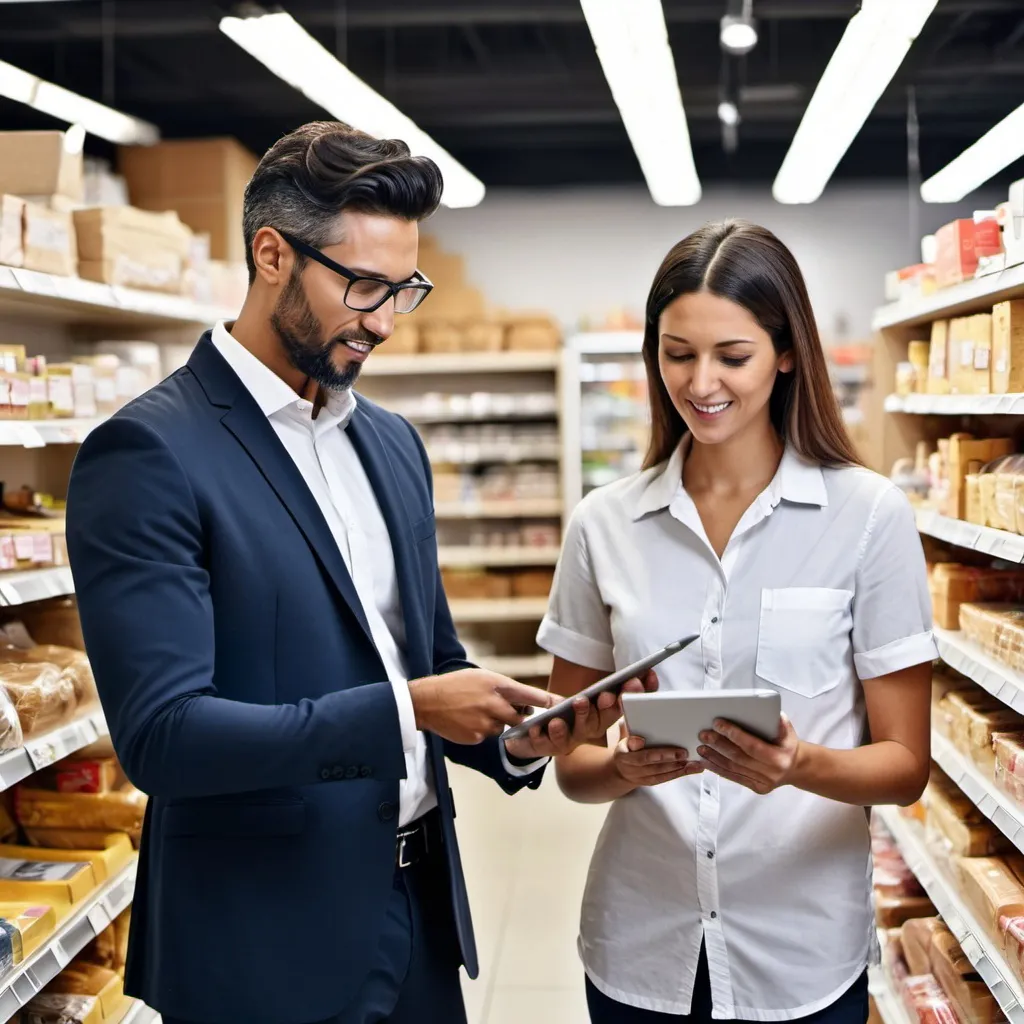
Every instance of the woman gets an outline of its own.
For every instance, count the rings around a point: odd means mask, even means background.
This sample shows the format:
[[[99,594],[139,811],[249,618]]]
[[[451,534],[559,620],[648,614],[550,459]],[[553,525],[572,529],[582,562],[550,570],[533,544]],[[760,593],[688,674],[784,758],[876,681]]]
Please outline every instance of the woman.
[[[809,1018],[834,1024],[863,1024],[867,1017],[866,966],[875,947],[867,806],[916,801],[929,775],[930,662],[936,657],[922,550],[908,503],[887,480],[860,467],[837,408],[802,275],[789,250],[767,230],[738,220],[702,227],[669,252],[649,293],[643,351],[651,396],[652,434],[645,471],[588,495],[571,519],[540,644],[556,656],[551,688],[566,695],[684,634],[699,633],[702,641],[659,667],[662,689],[777,688],[785,719],[774,746],[720,722],[698,750],[645,749],[641,738],[624,734],[615,747],[586,746],[557,761],[558,783],[572,800],[612,803],[593,858],[583,905],[580,942],[593,1024],[731,1020],[781,1021]]]

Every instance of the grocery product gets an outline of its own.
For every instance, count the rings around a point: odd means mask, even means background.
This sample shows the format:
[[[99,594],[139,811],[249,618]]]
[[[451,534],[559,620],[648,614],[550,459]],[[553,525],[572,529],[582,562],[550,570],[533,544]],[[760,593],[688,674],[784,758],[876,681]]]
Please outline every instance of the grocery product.
[[[972,707],[964,710],[960,749],[989,776],[994,775],[995,757],[993,746],[993,735],[1000,732],[1024,730],[1024,717],[1005,705],[995,707]]]
[[[6,691],[0,686],[0,752],[15,749],[22,746],[24,742],[24,734],[19,716],[14,704]]]
[[[1018,878],[1004,858],[963,858],[958,861],[961,893],[989,934],[998,941],[1001,918],[1024,916],[1024,891]]]
[[[63,994],[47,990],[32,998],[26,1006],[22,1014],[24,1024],[99,1024],[102,1020],[102,1008],[97,997]]]
[[[996,304],[993,308],[993,336],[992,391],[998,394],[1024,392],[1024,300],[1013,300]]]
[[[947,929],[939,917],[913,918],[902,925],[900,932],[900,946],[910,974],[917,975],[930,973],[931,944],[933,934]]]
[[[929,357],[928,376],[926,389],[929,394],[948,394],[950,389],[949,369],[950,365],[949,340],[949,320],[938,320],[932,323],[929,347]]]
[[[952,1004],[932,974],[907,977],[903,982],[901,992],[904,1004],[912,1019],[917,1020],[922,1024],[959,1024]]]
[[[124,1002],[123,980],[115,970],[91,963],[80,957],[72,961],[47,987],[47,992],[83,996],[91,996],[99,999],[103,1019],[108,1020],[116,1014]]]
[[[931,971],[945,994],[950,999],[958,1020],[963,1024],[995,1024],[1003,1020],[1002,1011],[988,987],[975,970],[952,933],[947,928],[936,930],[931,939],[930,961]]]
[[[951,864],[954,857],[985,856],[1011,851],[1013,847],[1007,838],[985,818],[964,794],[954,788],[951,793],[930,782],[926,799],[926,833],[930,848],[937,856]]]
[[[1024,610],[1016,605],[1003,603],[983,603],[967,602],[961,605],[958,616],[959,626],[966,636],[978,643],[988,654],[1013,668],[1018,669],[1024,664]]]
[[[1024,733],[999,733],[994,738],[994,748],[995,762],[994,777],[997,787],[1020,805],[1024,807]]]
[[[876,922],[880,928],[899,928],[907,921],[913,918],[933,916],[936,912],[934,906],[926,896],[876,896],[875,902],[876,912]]]
[[[0,856],[10,859],[24,858],[43,863],[66,864],[81,862],[89,863],[98,882],[104,882],[118,872],[129,863],[133,855],[132,846],[127,836],[121,833],[112,833],[107,836],[103,848],[86,850],[57,850],[10,845],[0,845]]]
[[[96,794],[84,792],[62,793],[31,788],[24,785],[17,787],[15,797],[15,811],[17,819],[30,838],[41,835],[40,830],[69,830],[85,832],[122,832],[134,839],[140,836],[147,798],[132,785],[127,784],[122,788],[113,792]]]
[[[73,756],[62,760],[56,764],[36,773],[32,780],[33,788],[50,789],[62,793],[86,793],[90,794],[109,793],[124,784],[123,775],[116,758],[81,758]]]
[[[17,713],[25,736],[31,736],[51,729],[71,719],[77,707],[76,687],[73,675],[53,664],[44,662],[33,664],[0,662],[0,686],[5,690]]]
[[[15,930],[24,956],[30,956],[56,928],[57,916],[54,908],[46,904],[36,904],[17,902],[0,902],[0,917],[3,921],[6,931]]]
[[[7,856],[8,847],[0,845],[0,901],[44,903],[65,906],[76,903],[90,893],[99,884],[92,864],[86,859],[75,861],[60,861]],[[32,855],[40,852],[33,850]]]
[[[54,644],[43,644],[25,648],[0,645],[0,663],[45,664],[52,664],[63,670],[74,684],[76,707],[84,708],[98,699],[95,681],[87,655],[83,651]]]

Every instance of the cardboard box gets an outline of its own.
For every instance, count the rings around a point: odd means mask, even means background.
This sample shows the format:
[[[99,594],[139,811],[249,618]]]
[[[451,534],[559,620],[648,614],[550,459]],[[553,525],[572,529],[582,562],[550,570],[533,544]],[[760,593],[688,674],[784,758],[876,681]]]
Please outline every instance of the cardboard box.
[[[0,132],[0,192],[29,197],[61,196],[73,202],[81,202],[84,194],[84,172],[82,151],[68,146],[67,133],[59,131],[24,131],[20,132]]]
[[[191,242],[191,232],[173,212],[154,213],[129,207],[108,207],[77,211],[74,216],[80,262],[80,275],[85,278],[119,286],[181,294],[185,268]]]
[[[1024,393],[1024,300],[1011,300],[994,305],[992,316],[992,392],[996,394]]]
[[[968,380],[969,394],[991,394],[991,374],[993,339],[992,314],[978,314],[969,318],[968,330],[973,343],[973,361],[972,372]]]
[[[23,957],[28,957],[54,932],[57,922],[57,915],[53,907],[43,904],[37,904],[2,902],[0,906],[0,917],[16,929],[20,937]]]
[[[1009,267],[1024,263],[1024,178],[1010,185],[1008,202],[997,207],[997,218],[1000,225],[1004,254],[1004,266]]]
[[[978,265],[978,258],[975,248],[975,224],[973,219],[960,219],[943,226],[936,232],[937,252],[935,269],[936,281],[940,288],[952,286],[974,276]]]
[[[1014,442],[1011,438],[976,439],[953,435],[950,440],[948,469],[949,479],[949,500],[945,514],[958,519],[966,520],[966,476],[976,472],[996,459],[1014,453]]]
[[[928,378],[926,388],[928,394],[950,394],[950,384],[951,356],[949,345],[949,335],[950,323],[945,319],[932,322],[929,352]]]
[[[52,904],[60,908],[65,908],[80,901],[93,891],[98,883],[92,863],[85,857],[76,861],[64,862],[36,855],[47,851],[31,849],[27,855],[8,855],[6,847],[0,847],[0,900]]]
[[[26,202],[24,208],[24,255],[23,266],[28,269],[59,276],[74,276],[77,268],[77,251],[73,216],[68,212],[54,210],[33,202]]]
[[[24,217],[25,201],[13,195],[3,194],[0,198],[0,264],[13,267],[22,267],[24,263]]]
[[[258,158],[232,138],[166,141],[150,147],[122,147],[119,151],[119,169],[126,179],[132,203],[137,207],[152,211],[175,210],[185,224],[197,233],[207,233],[210,238],[210,256],[214,259],[240,262],[246,259],[242,222],[244,190],[258,164]]]
[[[950,394],[969,394],[973,385],[974,375],[974,358],[975,342],[972,333],[972,317],[962,317],[952,319],[949,323],[949,343],[950,363],[949,374]]]

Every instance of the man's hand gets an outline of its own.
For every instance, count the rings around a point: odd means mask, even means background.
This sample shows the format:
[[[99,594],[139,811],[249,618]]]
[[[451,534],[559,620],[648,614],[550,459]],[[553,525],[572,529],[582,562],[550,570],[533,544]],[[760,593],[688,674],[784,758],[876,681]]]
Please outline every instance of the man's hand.
[[[621,699],[609,692],[600,694],[594,703],[582,696],[573,702],[573,719],[571,727],[560,718],[548,723],[545,732],[540,725],[532,727],[527,736],[505,741],[506,751],[512,756],[526,761],[553,756],[565,756],[586,743],[604,743],[609,728],[622,717]],[[643,680],[633,679],[625,684],[622,692],[652,692],[658,689],[658,678],[652,669]]]
[[[417,730],[432,732],[450,741],[465,745],[478,744],[488,737],[498,735],[508,726],[519,724],[525,717],[521,708],[549,708],[561,699],[555,694],[529,686],[497,673],[475,668],[410,681],[409,689],[415,713]]]

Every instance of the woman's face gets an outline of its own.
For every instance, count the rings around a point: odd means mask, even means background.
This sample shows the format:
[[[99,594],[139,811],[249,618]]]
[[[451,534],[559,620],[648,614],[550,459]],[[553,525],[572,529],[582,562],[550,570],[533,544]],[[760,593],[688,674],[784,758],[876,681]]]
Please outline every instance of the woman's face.
[[[696,441],[702,444],[720,444],[769,422],[769,401],[778,373],[793,370],[792,353],[777,354],[769,335],[748,311],[736,303],[706,292],[684,294],[665,307],[659,322],[659,362],[662,379],[673,402]]]

